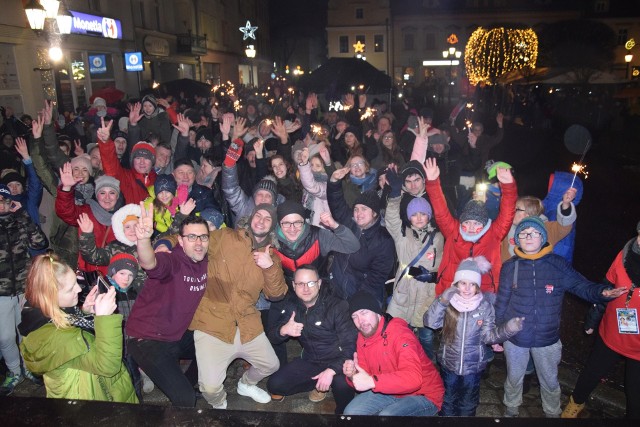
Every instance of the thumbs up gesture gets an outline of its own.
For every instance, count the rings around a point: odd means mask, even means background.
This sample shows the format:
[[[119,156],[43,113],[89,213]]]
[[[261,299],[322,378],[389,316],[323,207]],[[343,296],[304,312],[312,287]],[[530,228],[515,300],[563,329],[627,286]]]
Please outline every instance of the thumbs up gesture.
[[[295,311],[293,311],[290,318],[286,324],[281,327],[280,332],[281,336],[300,337],[304,325],[295,321]]]
[[[267,245],[264,251],[260,250],[253,252],[253,258],[256,265],[263,269],[269,268],[273,265],[273,261],[271,257],[270,252],[271,245]]]
[[[353,361],[356,372],[351,378],[353,383],[356,390],[361,392],[369,390],[375,388],[375,383],[373,377],[363,369],[359,366],[358,362],[357,353],[354,353],[354,359]]]

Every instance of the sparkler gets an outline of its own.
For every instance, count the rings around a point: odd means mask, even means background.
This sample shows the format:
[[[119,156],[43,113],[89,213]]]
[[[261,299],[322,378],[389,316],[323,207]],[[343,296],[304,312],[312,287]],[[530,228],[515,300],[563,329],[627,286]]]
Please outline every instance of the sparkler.
[[[578,162],[572,164],[571,169],[574,173],[574,175],[571,183],[570,188],[572,188],[578,173],[582,173],[587,180],[588,176],[588,172],[586,170],[586,165],[582,163],[589,149],[592,141],[588,139],[585,145],[584,150]]]
[[[371,117],[375,114],[377,110],[370,107],[367,107],[367,108],[364,113],[360,118],[361,122],[362,121]]]

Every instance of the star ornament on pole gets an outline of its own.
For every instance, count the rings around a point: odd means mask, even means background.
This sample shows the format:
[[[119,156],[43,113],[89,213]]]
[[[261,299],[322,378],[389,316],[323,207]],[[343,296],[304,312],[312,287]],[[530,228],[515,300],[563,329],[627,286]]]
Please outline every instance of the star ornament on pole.
[[[259,28],[256,26],[257,27],[252,27],[249,20],[248,19],[244,27],[239,27],[239,29],[243,34],[243,40],[245,40],[249,38],[256,39],[255,35],[255,31]]]

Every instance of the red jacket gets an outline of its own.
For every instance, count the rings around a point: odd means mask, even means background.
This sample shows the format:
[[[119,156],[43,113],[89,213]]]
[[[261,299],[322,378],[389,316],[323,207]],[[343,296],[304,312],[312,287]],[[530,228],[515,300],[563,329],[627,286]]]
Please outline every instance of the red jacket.
[[[439,179],[426,182],[426,190],[431,203],[437,224],[445,239],[442,260],[438,270],[439,279],[436,288],[436,296],[440,294],[451,285],[457,268],[461,261],[469,257],[484,256],[491,264],[491,270],[482,276],[481,292],[497,292],[501,267],[501,243],[510,230],[515,214],[515,206],[517,198],[517,186],[515,181],[511,184],[500,184],[502,195],[499,213],[495,221],[493,221],[487,232],[475,243],[464,240],[460,232],[460,222],[452,216],[448,209],[441,187]]]
[[[77,220],[82,213],[86,213],[94,225],[94,234],[97,247],[103,247],[110,242],[116,240],[112,228],[103,225],[98,222],[89,205],[76,205],[74,199],[74,189],[68,192],[63,191],[59,185],[55,202],[55,211],[59,218],[67,224],[74,227],[78,227]],[[79,252],[78,257],[78,268],[83,271],[94,271],[98,270],[107,275],[107,266],[97,266],[86,262]],[[77,233],[81,234],[79,228]]]
[[[437,370],[426,355],[414,333],[403,319],[393,318],[387,322],[382,317],[374,336],[366,338],[359,332],[356,347],[359,365],[368,373],[373,376],[376,385],[371,391],[398,397],[422,395],[433,403],[440,409],[443,402],[444,390],[443,382]],[[347,378],[348,383],[353,386],[352,382]]]
[[[122,167],[116,153],[114,142],[110,139],[105,143],[99,142],[98,146],[100,151],[104,174],[114,177],[120,181],[120,190],[124,197],[127,204],[138,204],[140,201],[144,201],[149,195],[146,187],[154,185],[157,174],[152,168],[150,173],[146,175],[141,174],[132,169],[126,169]]]
[[[640,288],[636,287],[633,291],[632,296],[627,307],[626,304],[628,293],[608,302],[602,321],[599,328],[599,333],[604,343],[614,351],[626,357],[640,361],[640,334],[633,334],[629,333],[623,334],[619,333],[618,322],[617,309],[623,309],[627,308],[636,310],[636,317],[635,321],[637,326],[638,319],[637,316],[640,311]],[[606,277],[616,288],[625,287],[631,290],[632,282],[623,265],[623,251],[621,251],[613,262],[608,271]]]

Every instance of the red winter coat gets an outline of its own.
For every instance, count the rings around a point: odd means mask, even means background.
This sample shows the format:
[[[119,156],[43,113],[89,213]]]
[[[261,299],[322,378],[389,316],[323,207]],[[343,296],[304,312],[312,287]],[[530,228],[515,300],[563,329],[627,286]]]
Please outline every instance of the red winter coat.
[[[69,225],[78,228],[77,220],[82,213],[86,213],[94,225],[93,233],[97,247],[101,248],[110,242],[116,240],[112,228],[100,224],[94,215],[89,205],[76,205],[74,199],[74,189],[68,192],[63,191],[59,185],[55,202],[55,212],[62,221]],[[107,266],[97,266],[86,262],[79,253],[78,256],[78,268],[83,271],[94,271],[98,270],[107,275]],[[79,228],[77,233],[81,234]]]
[[[636,313],[640,313],[640,288],[635,288],[627,307],[626,303],[628,292],[608,302],[602,321],[599,328],[599,333],[604,343],[614,351],[626,357],[640,361],[640,334],[620,334],[618,327],[617,309],[635,309]],[[626,287],[631,290],[632,282],[623,266],[623,250],[617,256],[607,273],[606,278],[615,288]],[[630,250],[630,245],[627,249]]]
[[[98,144],[101,156],[102,163],[105,174],[114,177],[120,181],[120,190],[124,197],[127,204],[137,204],[141,201],[144,201],[149,195],[146,187],[154,185],[157,174],[152,168],[150,173],[146,175],[141,174],[132,169],[126,169],[122,167],[116,153],[114,142],[110,139],[106,143],[100,142]]]
[[[403,319],[392,318],[387,323],[382,316],[375,334],[366,339],[359,332],[356,347],[359,366],[373,377],[376,385],[372,390],[373,392],[400,397],[422,395],[432,402],[440,409],[443,402],[444,388],[443,382],[437,370],[426,355],[414,333]],[[382,336],[382,331],[386,322],[387,326]],[[348,383],[353,386],[352,382],[347,378]]]
[[[452,216],[449,210],[441,188],[439,179],[426,182],[426,190],[430,200],[438,227],[445,238],[445,242],[442,259],[438,272],[439,280],[436,286],[436,296],[440,294],[451,285],[457,268],[461,261],[469,257],[484,256],[491,264],[491,270],[482,276],[481,292],[497,292],[499,281],[501,265],[501,243],[510,230],[515,214],[515,206],[517,198],[517,186],[515,182],[508,184],[500,184],[502,195],[499,213],[495,221],[493,221],[487,232],[476,243],[465,241],[460,233],[460,222]]]

